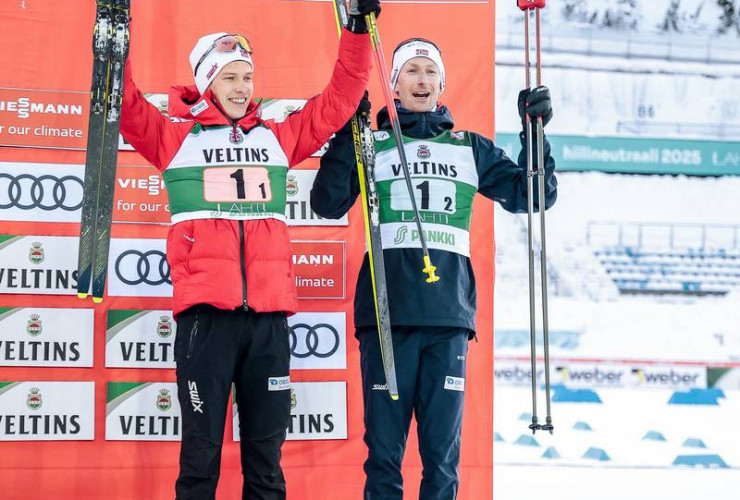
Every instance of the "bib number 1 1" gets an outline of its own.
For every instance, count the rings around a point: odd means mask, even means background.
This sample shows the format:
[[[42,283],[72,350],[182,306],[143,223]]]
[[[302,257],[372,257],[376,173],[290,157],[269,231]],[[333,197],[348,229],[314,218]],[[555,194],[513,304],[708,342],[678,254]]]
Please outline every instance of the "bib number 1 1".
[[[271,186],[267,168],[259,167],[247,167],[234,169],[219,167],[204,170],[204,199],[209,202],[266,202],[272,200]]]

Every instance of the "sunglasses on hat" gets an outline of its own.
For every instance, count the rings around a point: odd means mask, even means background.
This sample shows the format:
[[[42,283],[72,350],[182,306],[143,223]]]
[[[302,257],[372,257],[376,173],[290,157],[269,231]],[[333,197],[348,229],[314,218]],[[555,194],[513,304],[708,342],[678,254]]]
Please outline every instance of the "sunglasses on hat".
[[[211,46],[201,57],[195,67],[194,72],[194,76],[196,75],[201,64],[212,51],[215,51],[219,53],[226,53],[233,52],[239,49],[243,50],[248,54],[252,53],[250,44],[247,38],[242,35],[236,34],[231,34],[229,35],[225,35],[216,39]]]

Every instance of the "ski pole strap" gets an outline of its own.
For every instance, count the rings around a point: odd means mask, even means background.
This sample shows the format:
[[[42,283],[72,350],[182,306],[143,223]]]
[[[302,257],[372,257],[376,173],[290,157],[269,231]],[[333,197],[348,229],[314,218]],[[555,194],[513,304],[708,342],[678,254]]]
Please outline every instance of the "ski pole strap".
[[[520,9],[524,11],[529,10],[545,8],[546,0],[517,0],[517,4]]]

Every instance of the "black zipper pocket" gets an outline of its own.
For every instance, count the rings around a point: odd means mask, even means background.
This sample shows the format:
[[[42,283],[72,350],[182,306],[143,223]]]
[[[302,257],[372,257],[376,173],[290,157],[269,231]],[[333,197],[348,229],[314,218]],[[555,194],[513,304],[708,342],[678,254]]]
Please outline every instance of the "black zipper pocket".
[[[190,359],[193,351],[198,331],[199,312],[196,311],[195,320],[190,332],[187,352],[186,359]]]

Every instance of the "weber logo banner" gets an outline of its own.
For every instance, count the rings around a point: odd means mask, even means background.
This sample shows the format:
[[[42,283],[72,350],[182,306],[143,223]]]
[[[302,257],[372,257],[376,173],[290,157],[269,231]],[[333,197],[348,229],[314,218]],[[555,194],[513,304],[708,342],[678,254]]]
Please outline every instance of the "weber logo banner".
[[[291,352],[291,369],[346,369],[346,312],[302,312],[288,318],[290,333],[289,341]]]
[[[292,169],[287,173],[286,184],[287,197],[286,200],[286,217],[288,226],[348,226],[348,216],[345,214],[341,219],[326,219],[322,218],[313,212],[310,205],[310,193],[318,170],[300,170]],[[2,188],[0,184],[0,195],[2,192]]]
[[[84,165],[73,164],[19,163],[0,162],[0,220],[38,222],[80,222],[83,188]]]
[[[94,382],[72,382],[24,381],[22,382],[0,382],[0,441],[94,440]]]
[[[113,296],[159,297],[172,297],[172,286],[170,276],[170,270],[166,260],[166,242],[162,239],[112,239],[110,249],[108,283],[108,295]]]
[[[586,363],[571,362],[567,363],[551,363],[551,383],[556,384],[563,384],[567,387],[594,388],[613,387],[674,388],[678,389],[689,388],[703,388],[707,387],[706,370],[700,367],[620,364],[610,363]],[[531,365],[525,362],[495,361],[494,368],[494,383],[509,386],[531,386]],[[544,370],[540,368],[537,375],[537,383],[544,383]]]
[[[76,295],[77,275],[78,237],[30,236],[0,235],[0,293],[13,294],[35,294]]]
[[[346,382],[342,381],[334,382],[293,382],[291,390],[291,419],[287,435],[287,440],[332,440],[347,439],[347,421]],[[233,441],[239,441],[238,407],[234,402],[233,407]]]
[[[105,436],[106,440],[145,441],[177,441],[181,439],[181,414],[177,396],[177,384],[173,383],[113,382],[109,382],[107,386],[106,411],[106,427]]]
[[[343,299],[345,295],[345,241],[291,241],[292,261],[294,269],[298,299]]]
[[[108,310],[107,315],[106,344],[106,367],[132,368],[175,368],[174,355],[174,346],[176,327],[176,323],[170,310]]]
[[[17,308],[0,308],[0,366],[93,367],[93,341],[94,321],[92,309]]]

